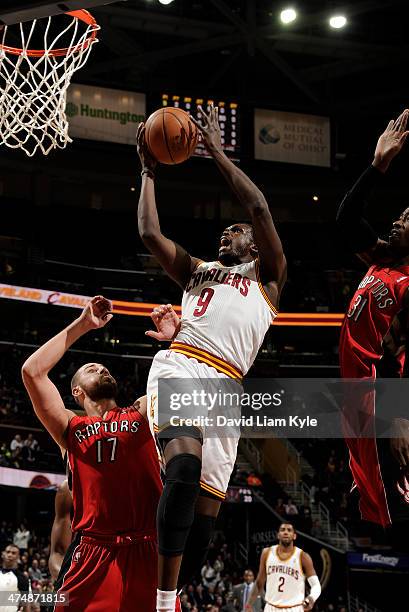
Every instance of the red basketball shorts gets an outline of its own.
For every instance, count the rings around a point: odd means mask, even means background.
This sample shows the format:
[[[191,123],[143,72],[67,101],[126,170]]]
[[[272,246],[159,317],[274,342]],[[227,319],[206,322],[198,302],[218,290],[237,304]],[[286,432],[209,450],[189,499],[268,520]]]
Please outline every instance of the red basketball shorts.
[[[68,608],[59,604],[55,606],[55,610],[74,612],[134,612],[138,610],[145,612],[156,612],[157,564],[157,548],[156,533],[149,534],[131,534],[109,537],[92,537],[85,534],[81,536],[79,544],[73,549],[70,563],[58,593],[64,593],[69,603]]]

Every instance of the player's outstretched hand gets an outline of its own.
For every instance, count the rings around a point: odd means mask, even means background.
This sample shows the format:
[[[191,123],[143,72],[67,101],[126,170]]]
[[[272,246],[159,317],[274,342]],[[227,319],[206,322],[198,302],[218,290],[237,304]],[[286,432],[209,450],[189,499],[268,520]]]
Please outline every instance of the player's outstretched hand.
[[[84,322],[90,330],[104,327],[113,317],[112,310],[112,303],[107,299],[102,296],[94,296],[88,303],[81,314],[80,319]]]
[[[145,137],[145,124],[141,123],[138,127],[136,136],[137,144],[137,149],[138,153],[141,163],[143,169],[148,169],[152,171],[155,169],[157,162],[155,158],[151,154],[148,148]]]
[[[385,130],[378,139],[374,157],[373,165],[383,172],[387,170],[393,158],[399,153],[403,146],[409,133],[406,129],[409,116],[409,109],[405,109],[397,119],[389,121],[389,122]]]
[[[218,120],[218,107],[215,107],[211,102],[208,113],[205,112],[201,106],[198,106],[198,110],[200,114],[199,120],[190,115],[192,121],[199,129],[204,143],[207,149],[211,154],[215,152],[222,152],[223,148],[221,140],[221,132]]]
[[[307,596],[303,603],[304,609],[307,612],[312,610],[314,606],[314,602],[312,598],[313,597]]]
[[[162,305],[155,308],[150,315],[157,329],[157,331],[150,330],[145,332],[146,335],[160,341],[171,341],[179,331],[180,327],[180,320],[170,304]]]

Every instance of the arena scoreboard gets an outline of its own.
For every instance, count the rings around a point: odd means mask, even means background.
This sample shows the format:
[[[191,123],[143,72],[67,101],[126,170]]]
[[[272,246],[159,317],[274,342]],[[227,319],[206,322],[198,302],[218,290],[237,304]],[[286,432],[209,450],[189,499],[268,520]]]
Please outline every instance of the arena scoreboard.
[[[219,108],[219,121],[221,129],[223,146],[226,154],[231,160],[238,161],[240,158],[240,125],[239,106],[237,102],[215,98],[199,97],[179,95],[168,93],[162,93],[162,107],[172,106],[181,108],[196,118],[199,118],[199,112],[197,107],[200,106],[205,110],[208,108],[211,102]],[[194,153],[195,156],[206,157],[210,157],[203,144],[200,141]]]
[[[225,501],[229,503],[253,503],[257,501],[253,494],[252,488],[241,487],[232,485],[234,486],[229,486],[226,495]]]

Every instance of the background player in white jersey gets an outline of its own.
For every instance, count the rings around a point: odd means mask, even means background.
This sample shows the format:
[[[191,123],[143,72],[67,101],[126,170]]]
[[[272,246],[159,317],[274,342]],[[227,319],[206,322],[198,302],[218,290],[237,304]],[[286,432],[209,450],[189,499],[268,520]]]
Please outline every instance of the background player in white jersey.
[[[184,290],[180,331],[168,351],[161,351],[155,356],[149,376],[147,392],[152,428],[158,423],[157,406],[158,379],[162,378],[223,379],[241,379],[251,366],[278,307],[280,294],[286,278],[286,260],[268,205],[263,194],[245,174],[231,162],[223,152],[217,109],[211,106],[208,114],[201,110],[201,130],[203,141],[232,190],[250,218],[251,223],[237,223],[226,228],[221,235],[217,261],[205,263],[162,234],[156,209],[154,179],[155,162],[150,155],[145,142],[144,125],[140,126],[137,137],[139,154],[142,165],[142,185],[138,210],[139,232],[144,243],[165,270]],[[209,544],[215,520],[225,493],[236,456],[238,438],[203,438],[201,431],[194,427],[169,427],[157,434],[163,445],[166,464],[166,481],[159,505],[157,519],[159,546],[159,581],[157,611],[173,612],[180,567],[183,558],[179,584],[200,564]]]
[[[296,534],[294,527],[291,523],[281,523],[278,532],[278,544],[264,549],[260,559],[259,572],[246,607],[246,612],[253,611],[253,604],[266,586],[265,600],[266,600],[265,612],[275,612],[281,609],[287,609],[291,612],[303,612],[312,610],[321,592],[321,587],[312,562],[310,555],[294,545]],[[305,583],[306,579],[310,587],[310,593],[306,598],[305,591]]]

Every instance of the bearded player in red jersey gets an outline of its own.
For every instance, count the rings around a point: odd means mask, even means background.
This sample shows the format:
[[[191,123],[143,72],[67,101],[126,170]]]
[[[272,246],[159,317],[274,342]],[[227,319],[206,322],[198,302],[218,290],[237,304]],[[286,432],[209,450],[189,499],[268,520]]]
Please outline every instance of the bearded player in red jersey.
[[[66,409],[60,394],[48,376],[49,371],[56,365],[74,342],[87,332],[104,327],[111,318],[111,303],[100,295],[91,300],[78,318],[29,357],[22,367],[23,380],[39,419],[60,447],[67,450],[72,477],[73,512],[72,531],[80,534],[79,544],[73,551],[71,563],[62,583],[61,591],[69,598],[69,612],[99,612],[103,610],[127,612],[138,610],[149,612],[155,611],[157,574],[156,511],[162,488],[157,452],[146,418],[146,403],[120,409],[116,403],[117,383],[104,366],[96,363],[85,364],[76,373],[71,382],[72,393],[76,401],[86,412],[86,416],[78,416]]]
[[[351,247],[369,268],[353,297],[342,327],[339,350],[341,374],[343,378],[375,380],[383,354],[383,344],[393,329],[398,317],[409,304],[409,209],[404,210],[398,219],[394,221],[387,241],[381,240],[364,217],[364,210],[371,192],[385,180],[384,176],[392,160],[401,150],[408,136],[407,125],[409,110],[406,109],[395,121],[391,120],[377,143],[373,162],[344,197],[337,214],[337,221]],[[348,435],[347,443],[350,451],[350,464],[355,483],[360,493],[360,508],[364,519],[386,526],[402,520],[409,520],[409,428],[408,411],[393,420],[394,438],[390,440],[377,439],[375,429],[376,396],[374,391],[362,391],[344,407],[344,416],[351,424],[356,418],[370,426],[367,434],[374,433],[361,438]]]

